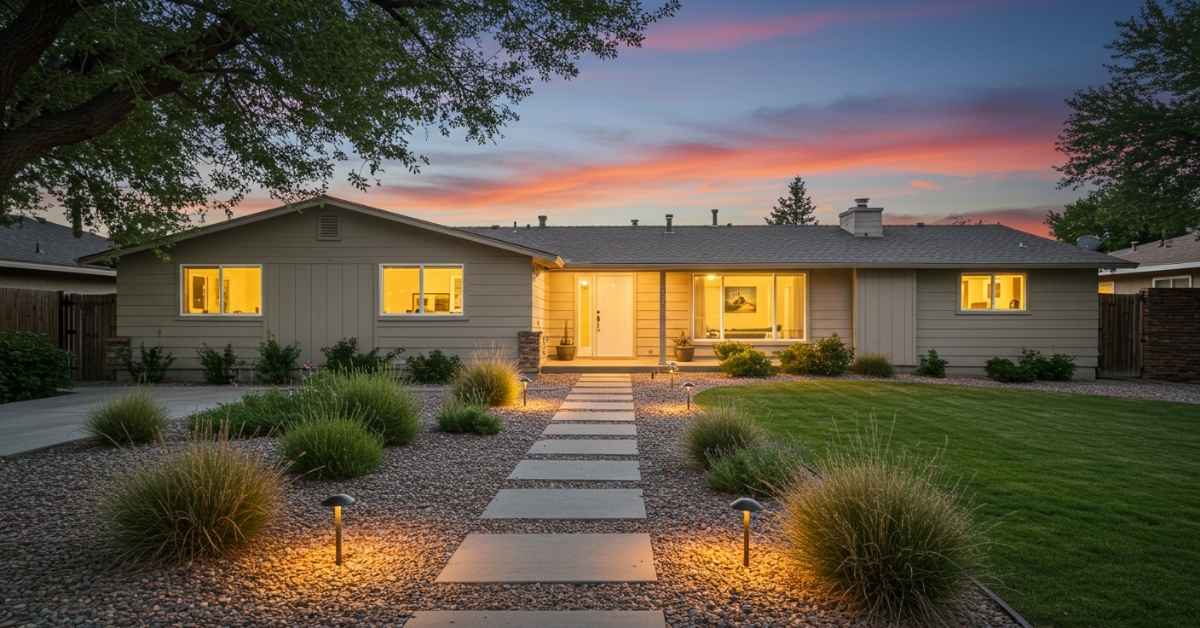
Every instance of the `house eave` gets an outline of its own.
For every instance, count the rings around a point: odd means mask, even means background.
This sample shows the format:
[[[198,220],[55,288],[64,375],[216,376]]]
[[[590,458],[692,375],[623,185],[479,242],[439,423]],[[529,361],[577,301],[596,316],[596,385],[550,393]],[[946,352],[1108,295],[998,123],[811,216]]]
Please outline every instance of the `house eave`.
[[[872,269],[1088,269],[1092,270],[1110,267],[1106,264],[1090,263],[1019,263],[999,261],[993,262],[908,263],[874,262],[730,262],[721,263],[713,262],[659,263],[614,263],[572,262],[568,260],[562,270],[717,270],[734,268],[772,270],[777,269],[803,269],[818,268],[841,269],[867,268]]]
[[[27,270],[96,276],[115,277],[118,271],[110,269],[94,267],[38,263],[9,260],[0,260],[0,267]]]
[[[1111,276],[1126,276],[1188,270],[1200,269],[1200,261],[1194,261],[1190,262],[1185,262],[1169,264],[1149,265],[1140,265],[1135,267],[1114,269],[1112,270],[1102,269],[1099,274],[1106,277]]]

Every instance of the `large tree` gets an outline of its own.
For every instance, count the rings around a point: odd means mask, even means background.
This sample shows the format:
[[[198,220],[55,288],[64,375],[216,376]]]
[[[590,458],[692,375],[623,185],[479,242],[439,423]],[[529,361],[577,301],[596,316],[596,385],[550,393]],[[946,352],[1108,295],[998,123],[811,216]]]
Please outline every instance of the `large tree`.
[[[363,190],[389,165],[414,171],[427,161],[408,144],[414,132],[460,134],[474,142],[490,142],[516,115],[512,107],[531,93],[534,80],[575,76],[582,55],[613,58],[621,47],[639,45],[649,24],[676,11],[677,0],[646,10],[639,0],[18,0],[0,3],[0,221],[52,205],[64,207],[75,226],[106,227],[117,240],[126,243],[153,237],[185,224],[189,209],[230,209],[250,191],[261,187],[280,200],[293,200],[325,190],[338,163],[353,160],[348,180]]]
[[[807,191],[805,183],[801,176],[797,176],[789,183],[787,196],[779,197],[769,216],[764,218],[765,222],[772,225],[798,225],[817,224],[817,220],[814,215],[816,207]]]
[[[1125,246],[1130,239],[1173,236],[1200,224],[1200,16],[1200,0],[1147,0],[1139,15],[1118,24],[1119,36],[1109,47],[1113,52],[1107,85],[1083,90],[1067,100],[1072,112],[1058,139],[1058,147],[1069,159],[1060,169],[1063,187],[1094,189],[1087,198],[1068,206],[1063,213],[1050,212],[1046,220],[1059,239],[1074,239],[1083,224],[1105,238],[1108,246]]]

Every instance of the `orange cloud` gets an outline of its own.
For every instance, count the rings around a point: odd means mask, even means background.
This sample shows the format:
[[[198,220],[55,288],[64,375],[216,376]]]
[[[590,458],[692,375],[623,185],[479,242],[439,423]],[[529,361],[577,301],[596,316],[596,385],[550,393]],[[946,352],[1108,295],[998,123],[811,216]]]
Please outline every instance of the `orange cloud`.
[[[928,191],[942,191],[942,186],[934,182],[922,179],[915,179],[910,182],[910,187],[917,190]]]
[[[885,219],[888,224],[913,224],[920,221],[929,224],[951,224],[998,223],[1042,237],[1051,238],[1049,228],[1044,221],[1049,210],[1061,211],[1062,206],[1039,206],[1037,207],[987,209],[948,215],[942,214],[905,214],[885,213]]]

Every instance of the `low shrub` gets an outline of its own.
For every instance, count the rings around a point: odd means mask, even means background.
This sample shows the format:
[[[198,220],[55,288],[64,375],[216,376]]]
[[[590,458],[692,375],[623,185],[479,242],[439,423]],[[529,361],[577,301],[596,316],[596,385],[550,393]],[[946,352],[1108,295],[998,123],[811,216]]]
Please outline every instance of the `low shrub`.
[[[735,341],[723,341],[713,345],[713,350],[717,358],[722,361],[734,354],[744,351],[752,347],[747,344]]]
[[[103,505],[104,519],[120,556],[128,560],[187,562],[195,559],[224,556],[254,538],[277,513],[282,487],[282,474],[278,468],[265,463],[253,454],[232,447],[227,439],[220,437],[214,442],[195,442],[181,453],[153,467],[148,467],[118,481]]]
[[[126,350],[125,355],[125,366],[132,379],[139,384],[157,384],[163,382],[167,370],[174,361],[174,356],[157,345],[148,349],[143,342],[139,348],[139,360],[134,360],[130,351]]]
[[[915,372],[918,375],[936,378],[944,378],[946,374],[947,361],[939,356],[936,350],[931,348],[926,354],[919,356],[919,364]]]
[[[282,345],[276,338],[270,337],[259,345],[259,357],[255,367],[259,381],[269,384],[276,385],[290,384],[293,379],[293,372],[297,369],[297,365],[301,352],[299,344]]]
[[[136,390],[126,395],[110,400],[90,413],[84,429],[89,435],[106,444],[117,446],[149,443],[159,440],[167,427],[167,409],[145,390]]]
[[[805,473],[802,454],[798,447],[776,444],[770,444],[737,449],[726,455],[717,457],[711,461],[706,477],[709,487],[719,492],[760,497],[775,497],[799,475]]]
[[[394,381],[386,372],[352,372],[348,373],[323,373],[309,381],[308,392],[345,405],[347,411],[357,414],[369,429],[382,437],[386,446],[404,445],[413,441],[421,429],[421,404],[408,389]]]
[[[290,461],[290,469],[309,477],[322,480],[350,479],[370,473],[380,466],[383,456],[384,442],[382,437],[367,427],[362,418],[362,413],[350,411],[335,402],[328,401],[307,406],[300,421],[291,426],[279,441],[283,457]]]
[[[438,425],[441,431],[452,433],[473,433],[487,435],[499,433],[503,428],[502,420],[488,411],[487,407],[477,404],[472,404],[456,400],[451,400],[442,408],[437,417]]]
[[[53,396],[59,388],[68,388],[71,384],[70,374],[71,354],[59,348],[45,335],[27,331],[0,331],[0,403]]]
[[[268,390],[262,392],[245,394],[238,402],[221,404],[214,408],[193,414],[189,419],[190,429],[196,433],[218,433],[225,425],[229,434],[238,438],[272,435],[283,431],[287,425],[297,420],[307,394],[301,393],[289,393],[276,390]]]
[[[515,402],[520,395],[522,389],[518,372],[513,362],[497,357],[488,357],[475,360],[463,368],[458,374],[452,384],[452,396],[460,401],[494,407],[510,405]]]
[[[214,385],[225,385],[234,381],[236,371],[239,361],[230,344],[226,345],[223,351],[219,352],[203,344],[201,349],[197,351],[204,374],[206,383]]]
[[[989,378],[997,381],[1009,383],[1027,383],[1037,380],[1036,372],[1028,366],[1023,364],[1015,364],[1010,360],[1006,358],[995,357],[987,361],[985,369]]]
[[[836,333],[815,343],[795,343],[778,353],[782,370],[790,374],[836,376],[846,373],[850,368],[854,359],[854,350],[843,342]]]
[[[767,377],[773,374],[774,368],[768,356],[764,353],[755,349],[749,348],[730,354],[719,363],[721,371],[733,377]]]
[[[356,337],[350,337],[338,341],[331,347],[325,347],[321,349],[325,359],[325,368],[336,373],[357,372],[372,372],[386,368],[396,356],[404,350],[396,350],[380,355],[380,348],[377,347],[368,352],[359,352],[358,347],[358,341]]]
[[[422,354],[406,357],[406,370],[408,379],[414,383],[425,384],[445,384],[453,380],[463,366],[462,360],[456,355],[447,355],[439,350],[433,350],[428,355]]]
[[[718,459],[742,448],[758,446],[766,441],[765,431],[735,405],[729,404],[706,408],[694,418],[685,433],[684,440],[686,451],[691,462],[702,468],[707,469]]]
[[[885,355],[879,354],[864,354],[856,358],[850,370],[856,374],[873,377],[888,378],[895,376],[895,369]]]
[[[894,458],[882,450],[853,450],[832,456],[821,467],[822,480],[793,483],[785,492],[783,528],[790,552],[803,577],[825,595],[856,607],[870,623],[925,625],[943,623],[955,607],[983,553],[979,533],[973,524],[970,507],[962,495],[937,488],[955,484],[943,481],[934,465]]]
[[[1065,354],[1057,354],[1047,357],[1037,350],[1025,349],[1017,365],[1032,372],[1037,380],[1068,381],[1073,377],[1075,366],[1073,357]]]

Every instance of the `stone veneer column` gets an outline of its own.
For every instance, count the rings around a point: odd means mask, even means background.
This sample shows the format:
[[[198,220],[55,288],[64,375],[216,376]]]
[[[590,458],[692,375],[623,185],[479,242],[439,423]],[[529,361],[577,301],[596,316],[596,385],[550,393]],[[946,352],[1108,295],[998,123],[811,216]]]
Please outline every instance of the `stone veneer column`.
[[[542,354],[541,341],[542,331],[518,331],[518,368],[521,372],[530,373],[540,372]]]
[[[112,381],[116,381],[125,364],[125,360],[129,354],[131,342],[129,337],[114,336],[110,337],[106,340],[104,369],[106,378]]]

